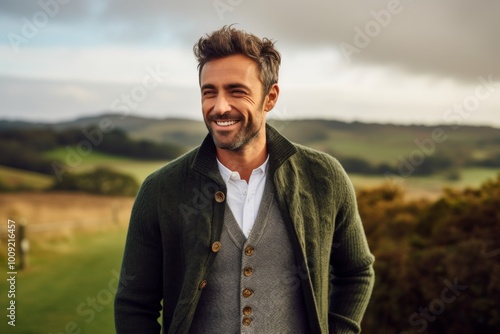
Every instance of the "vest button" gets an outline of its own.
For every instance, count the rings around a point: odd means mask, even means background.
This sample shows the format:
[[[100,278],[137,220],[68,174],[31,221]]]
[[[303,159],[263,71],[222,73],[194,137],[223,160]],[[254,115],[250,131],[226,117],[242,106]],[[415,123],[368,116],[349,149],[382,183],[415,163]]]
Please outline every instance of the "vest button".
[[[244,307],[243,309],[243,313],[246,317],[247,316],[251,315],[252,311],[252,308],[247,306],[248,307]]]
[[[247,246],[245,249],[245,255],[250,256],[254,253],[254,248],[251,246]]]
[[[207,280],[202,280],[199,284],[198,289],[200,290],[206,287],[207,283]]]
[[[222,245],[221,246],[221,242],[217,241],[212,244],[212,248],[211,248],[214,253],[216,253],[220,250]]]
[[[251,289],[245,288],[242,293],[243,297],[247,298],[251,296],[253,293],[253,291]]]
[[[216,202],[220,203],[224,202],[225,198],[225,194],[221,191],[217,191],[215,194],[215,198]]]
[[[249,326],[251,324],[252,320],[252,319],[248,317],[244,317],[242,321],[242,324],[245,326]]]
[[[248,277],[252,275],[253,273],[253,268],[251,267],[245,267],[243,271],[244,276]]]

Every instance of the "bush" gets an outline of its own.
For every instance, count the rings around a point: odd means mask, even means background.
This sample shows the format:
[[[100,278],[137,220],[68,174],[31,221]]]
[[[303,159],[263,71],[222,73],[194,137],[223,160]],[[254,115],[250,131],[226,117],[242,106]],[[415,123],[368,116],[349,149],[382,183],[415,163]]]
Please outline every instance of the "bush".
[[[500,238],[500,176],[495,180],[486,181],[479,189],[447,190],[438,201],[405,201],[400,190],[396,188],[384,187],[359,193],[358,200],[361,214],[371,249],[376,257],[375,270],[377,277],[372,299],[363,322],[363,331],[369,333],[429,333],[500,333],[500,314],[497,307],[500,296],[500,250],[497,245]],[[449,285],[458,285],[462,288],[451,292]],[[442,292],[448,287],[444,300]]]
[[[77,191],[97,194],[110,195],[114,195],[135,196],[139,188],[139,184],[134,178],[129,175],[117,172],[111,169],[103,167],[99,167],[92,171],[80,174],[75,174],[68,172],[65,173],[64,178],[59,183],[57,180],[51,188],[52,190],[71,191]]]
[[[500,154],[495,154],[497,155],[492,155],[486,158],[477,160],[471,160],[467,162],[468,165],[476,167],[495,168],[496,168],[500,167]]]
[[[9,141],[0,142],[0,150],[3,154],[0,154],[0,165],[20,169],[27,170],[44,174],[51,175],[53,174],[51,163],[52,162],[40,156],[39,153],[30,147],[27,147],[16,141],[8,140]]]
[[[139,159],[150,160],[171,160],[176,158],[185,152],[184,149],[176,145],[170,144],[158,143],[147,140],[134,140],[129,138],[126,132],[120,129],[116,129],[111,132],[103,136],[102,142],[96,145],[96,149],[101,152],[116,155]],[[89,132],[95,131],[91,128],[86,130]],[[86,138],[81,139],[86,141]]]

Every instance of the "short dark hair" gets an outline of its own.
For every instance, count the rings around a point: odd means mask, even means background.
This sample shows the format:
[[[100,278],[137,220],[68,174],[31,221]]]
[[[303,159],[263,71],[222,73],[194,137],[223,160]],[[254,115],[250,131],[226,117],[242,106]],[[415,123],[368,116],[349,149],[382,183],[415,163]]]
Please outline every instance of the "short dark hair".
[[[260,79],[263,85],[264,91],[264,95],[268,93],[272,85],[278,82],[279,67],[281,60],[281,56],[274,46],[274,42],[266,38],[261,39],[254,35],[241,30],[236,29],[231,26],[225,26],[220,29],[200,38],[194,46],[193,50],[198,62],[199,77],[201,77],[201,72],[205,64],[210,61],[233,55],[240,54],[248,57],[255,61],[260,70]]]

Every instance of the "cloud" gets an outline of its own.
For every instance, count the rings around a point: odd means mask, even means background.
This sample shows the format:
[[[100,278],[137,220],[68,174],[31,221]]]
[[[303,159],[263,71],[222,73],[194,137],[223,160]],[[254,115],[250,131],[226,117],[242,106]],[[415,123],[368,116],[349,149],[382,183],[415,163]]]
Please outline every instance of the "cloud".
[[[432,0],[313,1],[213,0],[199,1],[117,0],[99,1],[41,0],[2,2],[0,13],[0,29],[4,32],[0,47],[1,101],[0,115],[25,117],[36,112],[45,117],[61,117],[108,109],[110,101],[140,82],[147,66],[161,66],[168,74],[162,86],[140,105],[139,112],[157,116],[199,116],[196,65],[191,49],[199,37],[224,25],[236,23],[236,27],[276,40],[283,57],[280,81],[282,88],[279,107],[287,110],[290,117],[299,119],[303,116],[381,121],[422,122],[434,123],[442,121],[442,114],[448,108],[473,93],[479,77],[492,76],[494,81],[500,81],[500,45],[497,41],[500,21],[495,17],[500,10],[500,1],[473,2],[465,0]],[[26,21],[36,24],[35,18],[41,11],[50,16],[46,24],[37,27],[37,33],[20,47],[21,52],[14,52],[7,37],[9,33],[21,34]],[[467,121],[474,123],[500,123],[497,110],[500,106],[498,88],[494,96],[482,102],[480,107]]]
[[[500,21],[496,17],[500,10],[500,3],[496,1],[473,2],[465,0],[444,0],[440,1],[424,0],[415,1],[405,0],[378,0],[374,1],[331,1],[291,2],[279,1],[267,2],[265,10],[246,2],[239,9],[227,14],[228,20],[234,18],[258,27],[259,33],[276,36],[280,44],[289,44],[301,48],[313,48],[319,45],[327,45],[337,47],[340,52],[344,42],[358,48],[359,53],[354,53],[351,57],[352,62],[358,64],[362,63],[400,67],[412,72],[445,76],[467,81],[475,81],[479,75],[493,74],[496,78],[500,78],[500,67],[498,63],[500,52],[497,33],[500,29]],[[359,31],[364,33],[369,41],[365,47],[357,47],[362,44],[355,42]],[[259,20],[253,24],[249,21],[260,16]],[[394,14],[387,8],[397,8]],[[388,4],[399,3],[397,7]]]
[[[469,85],[462,85],[451,80],[438,80],[431,76],[409,77],[403,72],[399,73],[388,69],[368,67],[339,72],[339,79],[308,85],[298,85],[294,79],[302,77],[302,73],[287,69],[288,66],[295,68],[296,63],[285,64],[285,71],[288,77],[281,85],[281,93],[277,106],[268,116],[281,119],[323,118],[350,121],[358,121],[429,124],[478,124],[491,125],[500,127],[498,112],[500,105],[500,85],[496,84],[479,89],[479,98],[475,98],[480,81]],[[20,79],[9,77],[0,77],[0,118],[46,121],[68,120],[84,115],[113,111],[160,118],[173,117],[182,117],[201,120],[201,110],[199,90],[196,84],[183,86],[167,80],[159,86],[147,91],[144,97],[136,87],[141,87],[142,77],[134,83],[105,82],[101,83],[78,81]],[[115,104],[115,101],[125,101],[127,96],[137,96],[129,106],[123,110],[124,103]],[[314,62],[314,57],[308,60]]]
[[[142,1],[120,0],[94,1],[72,1],[60,6],[57,15],[51,18],[52,24],[64,25],[71,31],[76,31],[82,26],[87,28],[90,35],[99,30],[105,39],[95,38],[104,43],[157,43],[164,45],[175,43],[190,48],[200,36],[225,24],[237,22],[244,29],[277,39],[280,45],[293,46],[297,48],[314,48],[318,46],[334,46],[342,53],[342,45],[350,44],[361,51],[351,56],[353,62],[399,66],[417,73],[426,72],[471,81],[482,75],[491,74],[500,78],[500,68],[497,61],[500,55],[500,45],[497,41],[500,24],[496,14],[500,12],[500,3],[496,1],[473,2],[466,0],[419,0],[330,1],[316,0],[307,2],[303,1],[223,0],[197,2],[189,1],[166,1],[148,0]],[[19,19],[23,16],[29,18],[42,9],[38,1],[17,1],[2,3],[3,15]],[[359,31],[373,33],[378,31],[366,47],[358,48],[355,41]],[[53,4],[58,0],[44,0],[40,3]]]
[[[0,77],[0,99],[2,103],[0,110],[0,119],[21,119],[48,122],[74,119],[82,115],[109,112],[113,112],[126,115],[131,114],[153,117],[182,117],[196,119],[200,118],[200,106],[199,93],[197,89],[178,85],[162,84],[146,91],[144,97],[134,99],[134,89],[141,86],[142,79],[134,84],[98,83],[50,80],[51,81],[6,77]],[[116,102],[124,101],[127,95],[132,97],[132,102],[128,104]]]
[[[122,47],[111,46],[93,47],[64,47],[28,48],[17,54],[13,53],[8,47],[0,45],[0,57],[2,61],[0,65],[0,73],[6,76],[45,80],[107,83],[136,84],[142,80],[147,68],[158,68],[162,73],[164,83],[170,82],[177,85],[197,87],[197,80],[196,61],[191,51],[180,48],[163,49],[159,48],[135,48],[130,46]]]
[[[123,0],[93,1],[68,1],[51,20],[51,24],[63,26],[87,43],[92,43],[92,38],[82,36],[82,28],[90,35],[95,35],[95,43],[115,43],[139,46],[145,44],[166,47],[179,44],[189,49],[200,36],[225,24],[238,23],[239,27],[260,35],[275,38],[281,47],[299,49],[329,46],[334,47],[342,54],[342,48],[348,44],[360,50],[350,56],[352,62],[401,67],[415,73],[427,73],[473,82],[478,76],[490,74],[500,78],[500,68],[497,61],[500,55],[500,45],[497,41],[500,24],[496,14],[500,12],[500,1],[472,2],[468,0],[418,0],[329,1],[319,0],[308,1],[212,0],[193,3],[192,1]],[[18,20],[18,29],[21,17],[31,18],[41,7],[38,2],[13,1],[2,4],[3,15]],[[355,39],[360,40],[359,31],[368,34],[369,44],[361,48]],[[56,0],[41,0],[47,4],[59,3]]]

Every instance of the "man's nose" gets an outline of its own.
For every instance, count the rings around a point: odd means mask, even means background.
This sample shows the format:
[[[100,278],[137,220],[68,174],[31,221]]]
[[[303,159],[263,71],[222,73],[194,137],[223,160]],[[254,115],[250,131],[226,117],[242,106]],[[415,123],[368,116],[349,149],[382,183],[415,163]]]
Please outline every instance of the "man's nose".
[[[214,109],[215,112],[222,115],[223,114],[229,112],[231,109],[231,107],[228,100],[224,94],[219,94],[217,97],[215,104]]]

